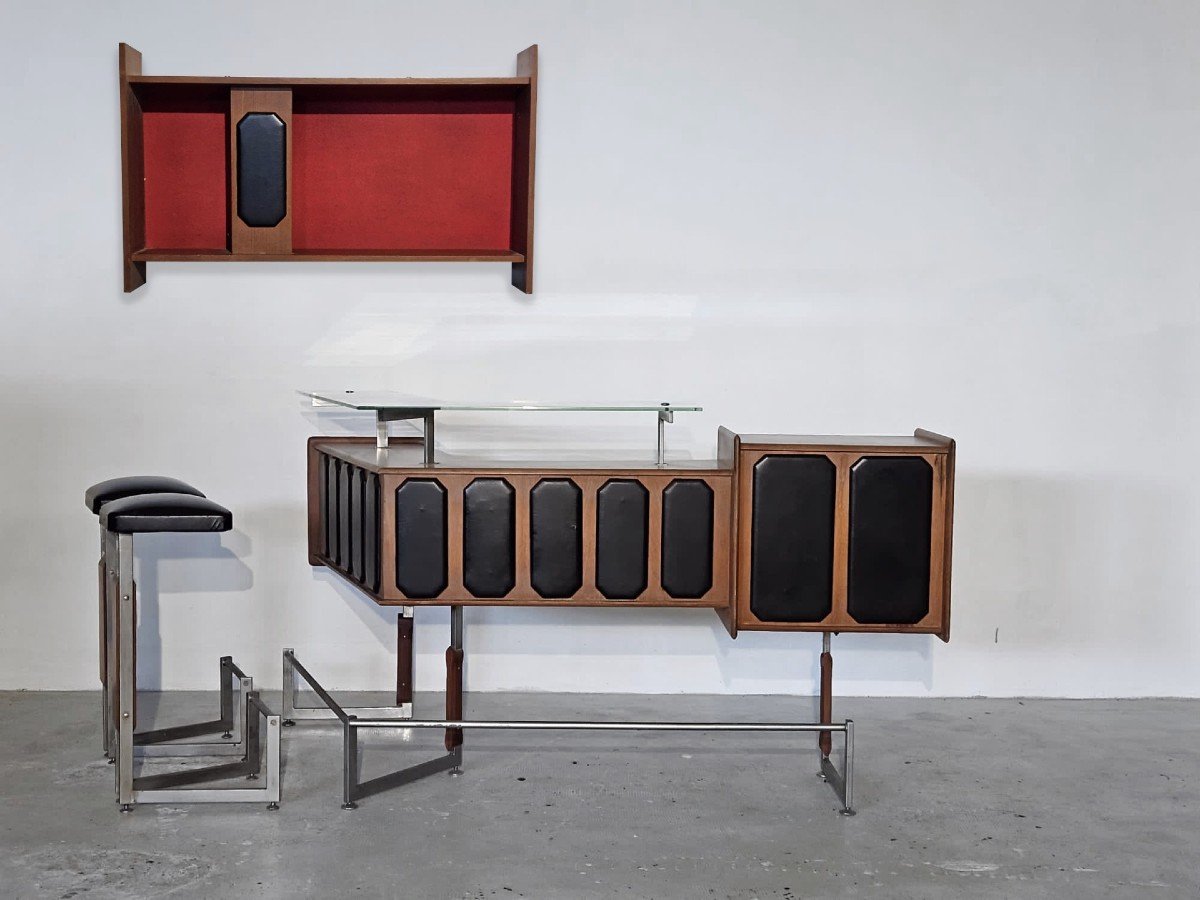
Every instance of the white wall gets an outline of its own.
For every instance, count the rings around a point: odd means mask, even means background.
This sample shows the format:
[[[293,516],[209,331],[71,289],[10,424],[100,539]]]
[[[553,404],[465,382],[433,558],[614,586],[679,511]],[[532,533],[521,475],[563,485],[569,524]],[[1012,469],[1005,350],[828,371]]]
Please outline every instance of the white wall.
[[[952,644],[917,635],[838,638],[837,690],[847,694],[1200,695],[1197,483],[1197,286],[1200,281],[1200,7],[1184,3],[295,3],[250,4],[4,4],[2,31],[0,422],[0,688],[71,689],[96,687],[95,520],[81,504],[86,485],[123,472],[167,472],[187,478],[236,511],[236,531],[204,540],[140,539],[144,615],[140,665],[145,686],[212,687],[217,656],[230,651],[266,686],[278,686],[278,649],[291,644],[338,688],[385,688],[393,676],[394,618],[305,561],[304,439],[319,431],[369,433],[367,419],[314,416],[291,392],[301,386],[390,387],[451,398],[478,396],[693,399],[706,407],[670,430],[674,452],[711,456],[718,423],[743,431],[904,433],[922,425],[959,438]],[[367,265],[151,265],[147,287],[122,294],[116,43],[139,47],[147,74],[341,75],[508,75],[520,48],[540,43],[536,293],[528,298],[509,288],[507,267]],[[810,692],[818,637],[747,634],[731,642],[711,612],[471,610],[467,611],[468,688],[693,692]],[[610,452],[652,441],[650,421],[446,416],[443,447],[582,445]],[[418,610],[418,687],[440,686],[448,613]]]

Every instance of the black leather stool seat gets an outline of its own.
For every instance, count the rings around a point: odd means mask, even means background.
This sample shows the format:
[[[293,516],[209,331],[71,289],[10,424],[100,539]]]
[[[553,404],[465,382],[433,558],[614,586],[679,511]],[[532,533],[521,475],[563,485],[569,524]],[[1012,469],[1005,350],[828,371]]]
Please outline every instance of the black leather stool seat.
[[[101,506],[110,501],[141,494],[175,493],[204,497],[203,493],[185,482],[172,477],[139,475],[110,479],[91,486],[85,491],[85,504],[94,514],[99,514]]]
[[[200,496],[180,493],[163,493],[131,496],[105,503],[100,510],[100,522],[103,527],[114,532],[126,534],[153,532],[224,532],[232,529],[232,512],[211,500]]]

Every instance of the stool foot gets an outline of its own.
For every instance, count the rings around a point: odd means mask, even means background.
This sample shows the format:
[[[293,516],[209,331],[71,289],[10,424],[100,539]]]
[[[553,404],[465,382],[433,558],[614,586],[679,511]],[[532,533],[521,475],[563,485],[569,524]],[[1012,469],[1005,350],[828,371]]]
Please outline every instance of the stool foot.
[[[226,731],[220,736],[224,739],[231,739],[232,737],[232,733],[228,731]]]
[[[258,780],[259,776],[257,773],[252,773],[246,776],[246,780]]]
[[[272,802],[267,805],[266,809],[269,811],[279,811],[279,804],[275,802]]]
[[[134,808],[134,804],[120,804],[120,813],[128,813],[132,812]]]
[[[342,810],[353,810],[357,808],[357,804],[353,802],[347,802],[341,805]]]

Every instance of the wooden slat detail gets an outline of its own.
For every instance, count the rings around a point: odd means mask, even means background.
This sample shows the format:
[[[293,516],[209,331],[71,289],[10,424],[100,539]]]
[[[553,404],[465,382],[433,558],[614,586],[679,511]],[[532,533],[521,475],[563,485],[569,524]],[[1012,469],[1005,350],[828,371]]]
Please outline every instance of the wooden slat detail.
[[[270,254],[290,254],[292,249],[292,174],[293,170],[292,93],[288,88],[251,90],[233,89],[230,93],[229,145],[231,174],[229,180],[230,199],[229,208],[229,221],[232,253],[247,255]],[[285,180],[287,213],[280,223],[272,227],[250,227],[238,217],[238,137],[238,123],[248,113],[273,112],[284,122],[286,142]]]

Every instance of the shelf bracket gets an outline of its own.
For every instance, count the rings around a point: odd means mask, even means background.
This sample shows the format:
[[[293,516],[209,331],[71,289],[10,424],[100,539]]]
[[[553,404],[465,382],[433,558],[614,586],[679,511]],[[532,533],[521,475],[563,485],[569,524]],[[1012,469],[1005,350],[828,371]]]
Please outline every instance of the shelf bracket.
[[[669,403],[663,403],[657,414],[658,418],[657,451],[656,461],[658,466],[665,466],[665,424],[674,422],[674,410],[670,408]]]

